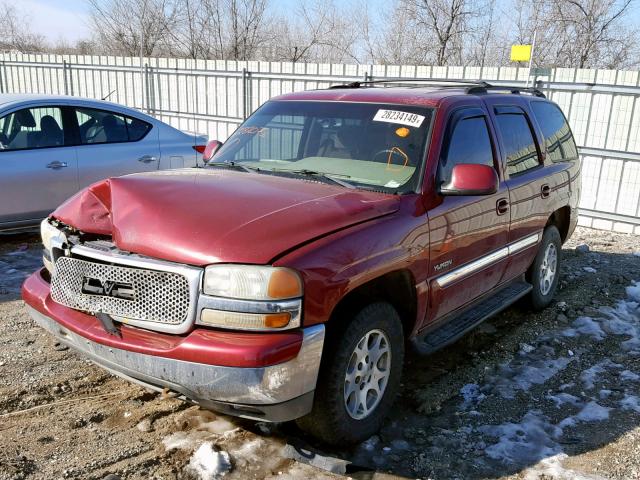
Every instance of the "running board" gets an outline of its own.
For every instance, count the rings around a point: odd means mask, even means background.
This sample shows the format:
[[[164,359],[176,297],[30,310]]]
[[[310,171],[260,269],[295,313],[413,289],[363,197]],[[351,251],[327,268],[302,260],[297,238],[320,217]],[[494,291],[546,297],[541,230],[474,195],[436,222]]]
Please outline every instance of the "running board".
[[[418,352],[422,354],[430,354],[454,342],[488,318],[498,313],[511,305],[531,291],[532,286],[523,280],[519,280],[510,284],[470,307],[459,315],[449,320],[444,319],[444,324],[428,331],[416,338],[413,342]]]

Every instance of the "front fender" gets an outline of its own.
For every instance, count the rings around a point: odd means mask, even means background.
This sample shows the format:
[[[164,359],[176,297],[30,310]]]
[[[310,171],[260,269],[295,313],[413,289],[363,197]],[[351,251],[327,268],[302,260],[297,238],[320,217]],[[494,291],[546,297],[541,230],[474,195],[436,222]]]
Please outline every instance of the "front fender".
[[[401,208],[394,214],[370,221],[324,237],[300,248],[278,259],[274,264],[295,269],[301,273],[304,283],[303,320],[305,327],[327,321],[338,304],[346,295],[365,284],[388,273],[401,270],[409,270],[418,286],[425,281],[429,258],[429,234],[427,217],[419,201],[417,195],[404,200]],[[419,317],[424,316],[426,305],[426,289],[419,289],[418,294],[425,298],[417,301],[424,307],[417,309]]]

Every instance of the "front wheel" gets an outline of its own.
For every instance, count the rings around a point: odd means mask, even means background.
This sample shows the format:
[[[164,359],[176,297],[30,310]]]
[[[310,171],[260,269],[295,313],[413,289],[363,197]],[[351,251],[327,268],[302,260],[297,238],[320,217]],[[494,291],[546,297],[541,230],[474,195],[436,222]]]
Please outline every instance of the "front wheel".
[[[355,443],[367,439],[379,429],[390,408],[399,387],[404,355],[404,340],[402,326],[398,312],[389,303],[375,303],[363,308],[346,327],[333,332],[327,343],[315,393],[313,410],[310,414],[296,421],[301,428],[322,441],[335,445]]]
[[[534,310],[541,310],[547,307],[552,301],[557,287],[560,274],[559,270],[560,266],[562,244],[560,235],[558,230],[555,226],[551,225],[544,230],[543,237],[538,252],[532,265],[527,273],[527,277],[533,287],[530,296],[530,303]]]

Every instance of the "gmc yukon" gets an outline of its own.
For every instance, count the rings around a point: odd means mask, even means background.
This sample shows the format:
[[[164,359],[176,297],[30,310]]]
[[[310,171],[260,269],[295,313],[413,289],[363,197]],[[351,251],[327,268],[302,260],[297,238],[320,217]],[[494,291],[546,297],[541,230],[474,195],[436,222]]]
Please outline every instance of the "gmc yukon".
[[[522,298],[535,310],[550,304],[558,283],[561,248],[576,226],[580,184],[580,163],[572,133],[561,110],[538,90],[493,86],[483,82],[437,85],[398,81],[352,83],[323,90],[286,94],[265,103],[222,144],[214,141],[206,148],[206,168],[136,174],[97,182],[66,201],[41,224],[45,267],[29,277],[23,287],[23,297],[34,320],[60,340],[115,374],[155,389],[168,389],[207,408],[242,417],[267,421],[296,421],[305,430],[327,443],[342,444],[364,440],[379,428],[399,388],[406,346],[426,355],[450,343],[493,314]]]

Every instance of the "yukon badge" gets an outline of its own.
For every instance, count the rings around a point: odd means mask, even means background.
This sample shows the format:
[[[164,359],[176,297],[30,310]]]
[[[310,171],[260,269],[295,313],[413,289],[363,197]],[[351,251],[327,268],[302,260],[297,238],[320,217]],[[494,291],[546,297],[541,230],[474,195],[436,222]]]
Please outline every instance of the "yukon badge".
[[[434,270],[437,272],[438,272],[452,265],[454,260],[450,259],[439,264],[434,266]]]
[[[127,300],[133,300],[135,296],[135,291],[133,288],[132,284],[126,283],[87,277],[83,277],[82,293],[92,295],[112,297]]]

